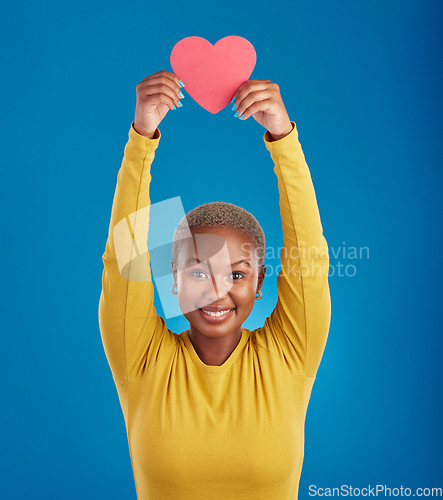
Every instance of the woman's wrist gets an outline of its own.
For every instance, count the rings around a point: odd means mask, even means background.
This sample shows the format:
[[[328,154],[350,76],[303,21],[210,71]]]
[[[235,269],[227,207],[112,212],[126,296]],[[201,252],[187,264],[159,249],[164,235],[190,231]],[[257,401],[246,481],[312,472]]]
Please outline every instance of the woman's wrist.
[[[290,127],[283,132],[281,133],[273,133],[269,132],[270,135],[273,141],[276,141],[281,139],[285,137],[291,133],[293,129],[293,125],[291,122]]]
[[[136,132],[140,135],[141,135],[150,139],[153,139],[156,132],[156,130],[155,130],[152,132],[141,130],[143,129],[136,128],[135,124],[133,124],[133,127]]]

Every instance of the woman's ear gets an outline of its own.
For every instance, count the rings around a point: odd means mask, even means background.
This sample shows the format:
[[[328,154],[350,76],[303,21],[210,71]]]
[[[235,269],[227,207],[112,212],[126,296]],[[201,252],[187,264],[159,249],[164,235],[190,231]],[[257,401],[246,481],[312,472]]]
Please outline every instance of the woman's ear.
[[[260,268],[258,278],[257,288],[259,291],[263,283],[266,273],[266,267],[263,263]]]
[[[175,286],[177,286],[177,268],[176,263],[173,257],[171,260],[171,264],[173,276],[173,278]]]

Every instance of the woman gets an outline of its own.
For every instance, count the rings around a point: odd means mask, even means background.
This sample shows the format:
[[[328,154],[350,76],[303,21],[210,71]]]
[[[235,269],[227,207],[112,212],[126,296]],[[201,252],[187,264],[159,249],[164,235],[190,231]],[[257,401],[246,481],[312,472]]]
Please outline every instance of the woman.
[[[281,270],[277,280],[278,302],[263,326],[252,331],[242,327],[256,300],[261,298],[261,287],[266,271],[264,264],[264,235],[256,219],[246,211],[229,203],[211,203],[195,208],[182,220],[174,235],[172,267],[174,280],[171,292],[176,294],[182,311],[190,324],[189,329],[178,335],[167,329],[165,322],[156,312],[146,244],[149,219],[151,167],[161,136],[157,127],[168,111],[181,107],[181,82],[177,76],[167,71],[159,71],[138,83],[136,109],[117,182],[106,249],[103,258],[104,267],[99,310],[99,321],[103,343],[117,389],[125,421],[138,498],[167,500],[260,499],[273,500],[296,499],[304,454],[304,421],[312,387],[327,339],[331,314],[328,281],[329,258],[311,178],[299,141],[295,123],[289,120],[277,85],[267,80],[248,80],[235,93],[236,115],[245,120],[251,116],[266,129],[264,142],[271,155],[278,180],[284,244],[281,254]]]

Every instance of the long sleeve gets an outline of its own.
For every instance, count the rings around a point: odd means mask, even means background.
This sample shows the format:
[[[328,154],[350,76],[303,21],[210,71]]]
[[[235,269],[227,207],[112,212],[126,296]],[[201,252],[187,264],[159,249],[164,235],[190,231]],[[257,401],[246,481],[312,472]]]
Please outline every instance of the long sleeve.
[[[275,308],[265,322],[260,340],[269,351],[276,352],[281,362],[298,374],[308,377],[315,377],[323,354],[329,330],[331,315],[331,305],[328,278],[329,265],[328,246],[324,236],[312,180],[299,140],[295,122],[291,122],[294,129],[282,139],[273,142],[268,130],[264,135],[264,142],[274,162],[274,170],[277,176],[279,193],[284,245],[280,256],[281,270],[277,278],[278,299]]]
[[[127,386],[127,382],[141,378],[163,353],[175,344],[177,335],[166,328],[164,319],[158,316],[154,303],[154,289],[151,277],[149,254],[147,248],[150,203],[149,190],[151,178],[150,170],[161,135],[158,128],[152,140],[135,132],[132,122],[121,167],[118,173],[106,248],[102,258],[104,265],[102,280],[102,289],[99,302],[99,324],[104,349],[121,399],[122,389]]]

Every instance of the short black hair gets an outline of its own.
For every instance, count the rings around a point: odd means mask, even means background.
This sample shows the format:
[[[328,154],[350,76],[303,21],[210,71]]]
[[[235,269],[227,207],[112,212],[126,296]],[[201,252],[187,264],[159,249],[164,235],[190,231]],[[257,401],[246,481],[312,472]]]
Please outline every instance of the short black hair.
[[[172,249],[172,257],[177,264],[180,247],[180,242],[189,237],[189,231],[197,229],[203,229],[207,227],[215,228],[222,227],[228,227],[240,230],[248,234],[256,245],[256,252],[259,267],[263,264],[265,259],[265,237],[264,232],[258,221],[251,213],[244,209],[231,203],[225,202],[210,202],[196,207],[187,213],[181,220],[174,233]]]

